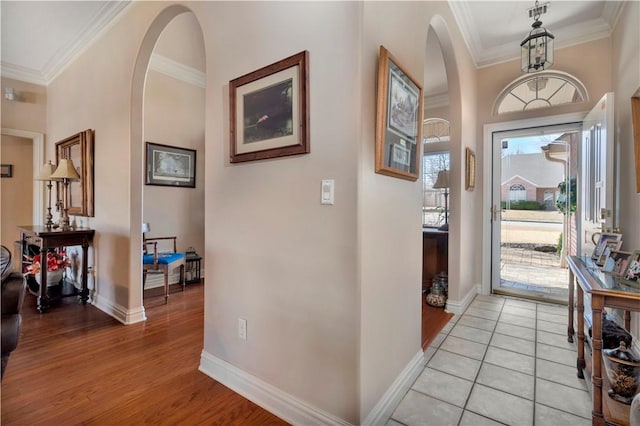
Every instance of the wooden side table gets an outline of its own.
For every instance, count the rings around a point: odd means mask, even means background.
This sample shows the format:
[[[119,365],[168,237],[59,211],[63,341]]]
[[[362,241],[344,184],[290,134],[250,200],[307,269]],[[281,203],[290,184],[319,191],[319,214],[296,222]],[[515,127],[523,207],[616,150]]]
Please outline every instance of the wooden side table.
[[[577,285],[577,315],[578,355],[577,359],[578,377],[583,378],[583,370],[588,367],[585,358],[589,354],[584,351],[586,337],[584,333],[584,294],[588,292],[591,296],[592,324],[592,333],[591,344],[592,350],[591,363],[592,391],[593,402],[592,423],[599,426],[611,423],[622,425],[629,425],[629,407],[608,397],[603,398],[602,349],[602,310],[607,307],[625,310],[624,320],[626,330],[630,329],[630,311],[640,311],[640,288],[627,286],[611,273],[603,273],[591,258],[580,256],[571,256],[567,258],[570,270],[569,279],[569,312],[568,341],[573,342],[574,324],[573,312],[574,292],[574,278]]]
[[[82,246],[82,288],[79,296],[82,303],[86,304],[89,297],[87,273],[88,275],[88,248],[93,242],[93,238],[95,234],[95,230],[87,228],[77,228],[66,230],[49,228],[45,226],[31,225],[27,226],[19,226],[18,228],[21,234],[21,241],[23,253],[27,245],[32,244],[40,247],[41,254],[41,258],[45,259],[49,251],[57,247],[78,246]],[[40,313],[44,313],[49,307],[49,298],[47,294],[47,266],[40,268],[41,277],[37,302],[37,308]]]

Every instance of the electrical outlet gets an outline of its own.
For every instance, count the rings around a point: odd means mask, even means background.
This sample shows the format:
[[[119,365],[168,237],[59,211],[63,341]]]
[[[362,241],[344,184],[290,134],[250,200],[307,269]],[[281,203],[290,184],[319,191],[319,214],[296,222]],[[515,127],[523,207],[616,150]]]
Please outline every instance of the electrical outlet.
[[[238,322],[238,337],[243,340],[247,341],[247,320],[239,317]]]

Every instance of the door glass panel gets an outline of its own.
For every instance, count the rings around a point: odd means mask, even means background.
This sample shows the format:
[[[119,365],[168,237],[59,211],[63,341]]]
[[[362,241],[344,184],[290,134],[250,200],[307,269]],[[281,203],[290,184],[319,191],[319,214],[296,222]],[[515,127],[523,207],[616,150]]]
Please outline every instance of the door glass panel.
[[[571,158],[578,148],[580,136],[578,125],[560,129],[539,129],[494,135],[494,200],[499,200],[499,214],[495,214],[493,223],[494,237],[492,254],[493,260],[492,291],[498,293],[566,302],[568,295],[568,272],[563,258],[568,254],[575,254],[576,239],[575,224],[569,203],[576,202],[565,195],[568,178],[576,173],[575,160]]]

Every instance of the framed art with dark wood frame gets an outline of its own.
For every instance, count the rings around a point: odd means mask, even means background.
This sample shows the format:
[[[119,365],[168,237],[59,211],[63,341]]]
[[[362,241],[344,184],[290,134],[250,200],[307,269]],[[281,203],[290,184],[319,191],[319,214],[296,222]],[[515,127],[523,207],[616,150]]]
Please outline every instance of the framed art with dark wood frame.
[[[310,149],[309,124],[309,53],[304,51],[297,54],[230,81],[229,85],[230,95],[230,162],[235,163],[308,153]]]
[[[2,177],[11,178],[13,175],[12,170],[13,172],[13,165],[11,164],[1,164],[0,167],[0,176]]]
[[[635,162],[636,184],[636,189],[637,193],[640,193],[640,89],[636,95],[631,98],[631,103],[633,131]]]
[[[476,161],[475,153],[469,148],[466,148],[465,174],[465,190],[473,190],[475,187],[475,180],[476,169],[475,165]]]
[[[68,215],[94,217],[94,130],[88,129],[55,143],[56,159],[56,164],[61,159],[71,159],[80,177],[78,181],[71,181],[67,193],[67,197]],[[58,194],[62,194],[62,184],[58,182],[57,187]]]
[[[196,158],[196,150],[165,145],[150,142],[146,142],[146,176],[145,185],[151,185],[195,188]]]
[[[418,179],[420,166],[422,118],[423,108],[423,91],[421,85],[404,70],[395,57],[384,47],[380,46],[377,87],[376,145],[375,156],[375,172],[386,175],[413,181]]]

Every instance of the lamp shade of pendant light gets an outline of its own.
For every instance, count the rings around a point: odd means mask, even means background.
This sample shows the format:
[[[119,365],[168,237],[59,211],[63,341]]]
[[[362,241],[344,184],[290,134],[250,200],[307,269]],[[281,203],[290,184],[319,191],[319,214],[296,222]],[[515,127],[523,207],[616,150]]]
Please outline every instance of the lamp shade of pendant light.
[[[549,68],[553,65],[554,43],[554,36],[543,27],[541,21],[539,21],[538,3],[536,0],[536,13],[534,16],[534,22],[532,25],[532,29],[528,35],[521,43],[521,70],[528,73],[541,71]]]

